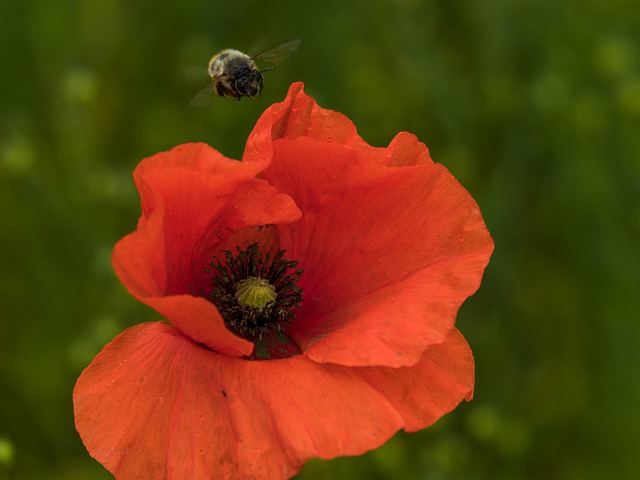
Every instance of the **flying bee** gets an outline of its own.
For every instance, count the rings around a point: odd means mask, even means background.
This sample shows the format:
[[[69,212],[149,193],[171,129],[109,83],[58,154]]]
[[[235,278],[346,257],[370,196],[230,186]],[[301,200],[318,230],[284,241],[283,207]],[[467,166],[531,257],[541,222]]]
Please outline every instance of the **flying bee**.
[[[228,95],[239,101],[243,97],[254,98],[262,93],[263,85],[263,73],[275,67],[259,70],[255,61],[270,63],[277,66],[293,54],[300,44],[299,38],[278,44],[252,57],[233,49],[226,49],[214,55],[209,61],[208,72],[211,78],[210,82],[195,95],[189,104],[196,107],[206,105],[214,93],[218,96]]]

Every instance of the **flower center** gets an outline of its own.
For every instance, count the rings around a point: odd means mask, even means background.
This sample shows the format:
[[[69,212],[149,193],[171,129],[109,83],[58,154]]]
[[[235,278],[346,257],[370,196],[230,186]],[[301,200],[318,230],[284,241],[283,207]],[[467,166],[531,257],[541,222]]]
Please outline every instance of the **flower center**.
[[[215,256],[210,264],[211,268],[208,272],[213,272],[213,300],[229,328],[238,335],[253,342],[261,342],[264,337],[280,334],[284,336],[284,325],[290,324],[295,315],[293,310],[301,305],[302,299],[302,290],[296,285],[302,273],[302,269],[297,269],[298,261],[284,259],[285,250],[281,250],[273,257],[270,252],[262,254],[255,243],[243,250],[238,247],[235,255],[230,251],[223,251],[225,258],[222,262]]]
[[[239,305],[244,307],[256,309],[261,312],[271,303],[275,301],[277,294],[274,286],[264,279],[257,277],[249,277],[238,282],[235,294],[235,298]]]

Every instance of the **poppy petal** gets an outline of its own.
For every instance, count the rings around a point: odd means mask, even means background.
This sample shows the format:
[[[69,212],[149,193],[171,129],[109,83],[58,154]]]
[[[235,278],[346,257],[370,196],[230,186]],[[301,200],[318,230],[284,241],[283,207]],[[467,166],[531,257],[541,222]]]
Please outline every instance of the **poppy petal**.
[[[401,132],[393,139],[387,148],[381,149],[385,151],[386,160],[382,163],[388,166],[394,166],[399,167],[417,165],[430,165],[434,163],[431,157],[428,149],[425,144],[419,141],[415,135],[407,132]]]
[[[113,258],[114,269],[124,285],[136,298],[156,309],[172,323],[196,341],[229,355],[245,355],[251,352],[252,344],[228,331],[215,306],[205,299],[211,294],[211,275],[206,272],[212,256],[230,235],[251,226],[295,221],[302,215],[291,198],[255,176],[268,162],[250,164],[229,160],[205,144],[187,144],[144,160],[133,174],[141,196],[142,214],[137,230],[120,241],[114,249]]]
[[[404,423],[403,429],[407,431],[416,431],[431,425],[443,415],[454,409],[462,399],[468,401],[472,399],[475,379],[473,358],[471,349],[461,333],[454,328],[443,343],[428,347],[418,363],[412,367],[390,368],[386,367],[357,369],[370,384],[384,393],[385,397],[402,416]]]
[[[378,148],[369,145],[360,137],[353,122],[342,113],[319,107],[313,98],[304,93],[304,85],[301,81],[291,85],[284,101],[273,105],[265,111],[256,124],[248,140],[243,160],[252,162],[261,161],[267,151],[271,154],[273,142],[279,139],[294,139],[300,137],[312,138],[322,142],[334,142],[347,147],[367,151],[372,162],[392,166],[403,166],[433,163],[426,146],[411,133],[401,132],[394,138],[388,148]]]
[[[299,259],[304,274],[300,284],[304,292],[304,301],[287,333],[296,340],[308,357],[316,361],[353,366],[383,365],[395,367],[416,364],[427,346],[441,343],[453,326],[457,311],[462,302],[477,289],[493,247],[493,243],[476,204],[469,194],[443,166],[431,163],[397,168],[372,163],[368,152],[302,137],[291,140],[281,139],[274,142],[274,160],[264,172],[264,177],[280,190],[289,193],[304,213],[300,221],[277,226],[281,245],[293,259]]]
[[[280,138],[294,139],[300,137],[307,137],[326,142],[337,142],[346,146],[374,150],[358,134],[355,126],[348,117],[339,112],[318,107],[314,99],[303,93],[304,84],[299,81],[291,85],[284,101],[270,106],[261,116],[248,139],[243,161],[248,162],[260,161],[266,151],[272,149],[272,142]]]
[[[414,430],[428,425],[454,408],[464,398],[470,398],[473,380],[473,358],[462,336],[455,329],[442,345],[430,347],[415,366],[400,368],[355,368],[317,364],[300,355],[283,360],[265,361],[247,361],[218,354],[195,344],[173,327],[162,323],[147,323],[128,329],[107,345],[80,377],[74,390],[75,423],[89,452],[120,480],[151,478],[157,480],[227,478],[260,479],[283,479],[294,475],[306,460],[313,457],[330,458],[340,455],[356,455],[379,446],[400,428]]]

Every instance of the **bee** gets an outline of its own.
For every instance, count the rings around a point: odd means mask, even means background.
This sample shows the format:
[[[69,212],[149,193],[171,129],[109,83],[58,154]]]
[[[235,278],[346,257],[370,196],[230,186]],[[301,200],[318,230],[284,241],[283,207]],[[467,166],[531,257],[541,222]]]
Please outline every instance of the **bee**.
[[[208,72],[211,78],[210,82],[196,94],[190,102],[191,106],[203,106],[207,104],[214,93],[218,96],[228,95],[239,101],[243,97],[254,98],[262,93],[263,85],[263,73],[275,67],[259,70],[255,62],[265,62],[278,65],[292,55],[301,43],[299,39],[295,39],[278,44],[252,57],[242,52],[232,49],[226,49],[214,55],[209,61]]]

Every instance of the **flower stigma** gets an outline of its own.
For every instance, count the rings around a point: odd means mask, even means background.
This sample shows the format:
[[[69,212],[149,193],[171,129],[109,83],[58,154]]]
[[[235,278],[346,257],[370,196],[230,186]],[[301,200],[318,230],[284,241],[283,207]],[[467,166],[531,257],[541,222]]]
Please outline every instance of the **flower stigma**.
[[[261,311],[270,304],[275,301],[277,294],[274,286],[270,284],[267,280],[257,277],[249,277],[239,281],[235,293],[235,297],[238,304],[244,307],[253,308]]]
[[[224,261],[220,261],[216,255],[210,263],[211,268],[206,272],[215,274],[212,278],[214,289],[212,299],[225,321],[228,328],[238,335],[256,344],[255,357],[263,359],[273,357],[264,343],[293,344],[284,332],[285,326],[291,323],[295,316],[294,309],[298,308],[302,301],[302,289],[296,285],[304,270],[297,268],[298,261],[284,259],[285,250],[281,250],[273,256],[270,252],[263,254],[255,242],[244,249],[236,247],[237,253],[224,250]],[[291,352],[291,346],[286,351]]]

